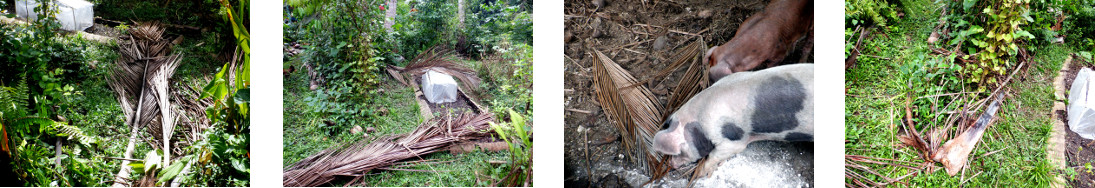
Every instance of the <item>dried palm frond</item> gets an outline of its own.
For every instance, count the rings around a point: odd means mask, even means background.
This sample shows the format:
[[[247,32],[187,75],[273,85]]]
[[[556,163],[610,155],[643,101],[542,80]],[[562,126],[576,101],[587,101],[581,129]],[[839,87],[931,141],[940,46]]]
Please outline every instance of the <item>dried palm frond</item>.
[[[416,77],[422,74],[428,70],[433,70],[454,76],[466,85],[465,89],[469,89],[474,91],[478,89],[480,81],[475,71],[464,66],[456,61],[456,56],[454,55],[452,50],[444,48],[440,46],[434,46],[427,50],[420,53],[405,67],[400,71],[410,73]]]
[[[951,140],[946,142],[932,157],[933,160],[942,163],[947,173],[952,176],[957,174],[961,169],[965,167],[970,154],[980,140],[987,127],[991,125],[1003,99],[1003,95],[998,95],[995,100],[991,103],[974,124],[970,126],[967,130],[956,136]]]
[[[662,118],[665,119],[674,112],[695,95],[710,85],[707,69],[708,67],[704,64],[703,57],[704,50],[702,48],[707,46],[701,37],[694,42],[683,49],[677,52],[678,56],[673,59],[674,64],[681,63],[686,63],[689,65],[684,75],[680,78],[678,83],[671,93],[667,101],[666,112]]]
[[[487,113],[477,114],[466,113],[454,118],[437,117],[423,123],[414,131],[406,135],[399,135],[386,137],[372,141],[364,140],[349,145],[332,147],[302,160],[292,165],[283,172],[283,185],[287,187],[313,187],[326,184],[340,177],[360,177],[372,170],[385,168],[403,160],[415,158],[420,158],[424,155],[443,150],[454,143],[466,141],[488,135],[490,133],[483,130],[489,129],[488,121],[492,121],[492,114]]]
[[[625,150],[630,153],[630,158],[637,161],[642,167],[652,173],[661,171],[664,166],[659,164],[663,156],[648,148],[653,144],[653,138],[659,127],[661,118],[661,104],[657,102],[652,93],[645,86],[625,87],[639,83],[633,76],[598,50],[589,48],[592,52],[594,72],[594,82],[598,101],[607,115],[612,121],[623,139],[623,145]]]
[[[164,159],[170,159],[170,137],[175,125],[176,118],[173,105],[170,101],[172,95],[169,91],[170,80],[180,62],[180,54],[166,55],[171,49],[172,43],[162,37],[163,30],[157,23],[141,23],[130,31],[130,40],[119,41],[119,50],[121,54],[110,79],[110,85],[114,91],[118,93],[118,100],[126,120],[126,125],[131,127],[130,136],[124,158],[132,158],[132,152],[138,131],[143,128],[152,135],[161,143],[163,147],[157,148],[164,150]],[[115,178],[115,186],[124,186],[130,170],[127,161],[123,161],[119,171]],[[157,144],[152,144],[155,149]]]
[[[909,185],[901,180],[920,174],[929,166],[924,163],[919,163],[892,159],[878,158],[854,155],[845,155],[845,178],[852,182],[845,185],[847,187],[883,187],[891,185],[895,183],[901,183],[907,186]],[[867,166],[867,164],[901,167],[910,172],[899,177],[893,178],[886,176]],[[878,177],[882,179],[882,181],[877,182],[856,171],[862,171]]]
[[[680,79],[668,98],[667,103],[666,110],[661,117],[663,121],[674,112],[695,95],[710,85],[706,66],[703,60],[703,47],[707,46],[701,37],[694,42],[682,49],[676,52],[677,55],[673,57],[673,65],[661,72],[669,72],[674,71],[681,65],[688,65],[688,68]],[[659,171],[654,171],[651,175],[651,181],[660,179],[668,172],[668,166],[665,166],[667,159],[659,164],[663,170]],[[696,168],[702,168],[707,160],[701,160]],[[690,180],[690,185],[693,179],[698,178],[698,173],[694,173]],[[693,169],[698,172],[703,170]]]

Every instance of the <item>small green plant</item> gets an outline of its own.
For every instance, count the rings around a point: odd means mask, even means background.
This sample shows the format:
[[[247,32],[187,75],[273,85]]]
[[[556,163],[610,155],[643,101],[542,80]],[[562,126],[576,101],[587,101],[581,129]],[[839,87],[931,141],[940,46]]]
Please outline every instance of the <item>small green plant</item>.
[[[1063,171],[1064,174],[1068,176],[1070,181],[1073,180],[1075,180],[1078,173],[1075,169],[1076,168],[1065,168]]]
[[[492,128],[507,144],[509,148],[510,160],[507,169],[503,172],[508,173],[498,182],[498,186],[531,186],[532,172],[532,147],[531,132],[526,130],[531,130],[531,127],[526,127],[525,119],[519,114],[512,110],[508,110],[510,117],[510,123],[498,124],[490,123]]]
[[[117,26],[113,27],[122,35],[127,35],[130,28],[130,26],[124,23],[122,23]]]
[[[1093,168],[1090,162],[1084,164],[1084,168],[1088,174],[1092,174],[1092,170]]]

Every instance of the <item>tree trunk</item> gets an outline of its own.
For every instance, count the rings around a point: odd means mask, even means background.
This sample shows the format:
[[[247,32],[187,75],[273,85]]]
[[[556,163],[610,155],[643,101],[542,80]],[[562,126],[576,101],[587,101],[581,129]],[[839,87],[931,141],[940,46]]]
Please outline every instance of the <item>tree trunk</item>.
[[[458,0],[458,12],[459,28],[457,28],[461,31],[464,31],[465,23],[465,13],[464,4],[465,0]]]
[[[397,8],[397,0],[387,0],[385,7],[386,9],[386,13],[385,17],[384,26],[387,32],[393,32],[392,24],[393,25],[395,21],[396,12]]]

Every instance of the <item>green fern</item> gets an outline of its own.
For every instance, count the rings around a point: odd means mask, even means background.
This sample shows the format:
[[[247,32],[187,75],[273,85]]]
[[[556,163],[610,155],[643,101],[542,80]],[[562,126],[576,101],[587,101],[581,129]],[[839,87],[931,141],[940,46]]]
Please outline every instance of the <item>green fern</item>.
[[[29,102],[29,97],[28,93],[29,89],[25,80],[21,80],[13,87],[8,87],[0,86],[0,121],[7,119],[13,119],[26,116],[26,108]]]
[[[13,126],[26,127],[30,127],[34,125],[39,125],[39,132],[60,137],[65,137],[69,140],[74,140],[86,146],[96,143],[100,140],[98,137],[86,135],[81,129],[63,122],[58,122],[47,118],[37,117],[23,117],[16,120]]]
[[[99,138],[95,136],[91,136],[84,134],[82,130],[76,126],[68,125],[62,122],[58,122],[54,124],[54,129],[58,130],[57,131],[57,136],[67,137],[70,140],[74,140],[85,146],[89,146],[99,143]]]

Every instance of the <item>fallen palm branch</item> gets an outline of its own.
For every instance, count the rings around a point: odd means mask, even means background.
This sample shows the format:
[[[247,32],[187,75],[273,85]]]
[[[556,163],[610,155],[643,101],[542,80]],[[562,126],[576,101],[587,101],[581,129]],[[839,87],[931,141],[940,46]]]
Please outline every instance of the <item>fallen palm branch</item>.
[[[958,135],[951,140],[947,141],[944,145],[932,154],[932,160],[942,163],[949,175],[954,176],[963,169],[967,164],[970,154],[980,140],[984,132],[995,120],[996,113],[1004,99],[1004,94],[1000,93],[1010,82],[1016,73],[1023,69],[1026,61],[1021,61],[1019,65],[1012,71],[1000,86],[993,91],[986,100],[992,99],[990,97],[995,97],[986,109],[975,122]],[[1020,53],[1025,55],[1025,52]]]
[[[904,179],[918,174],[928,166],[921,163],[916,163],[891,159],[876,158],[872,157],[853,155],[845,155],[845,178],[852,182],[845,185],[848,187],[881,187],[893,184],[894,183],[900,183]],[[887,166],[892,166],[904,168],[912,171],[902,176],[894,178],[888,177],[870,168],[865,164],[871,164]],[[865,172],[883,179],[883,181],[875,181],[857,172],[858,171]]]
[[[592,52],[594,80],[597,99],[608,117],[614,124],[623,139],[624,150],[629,152],[629,158],[641,165],[640,169],[646,169],[649,174],[664,172],[666,167],[661,162],[662,155],[649,148],[653,143],[653,138],[659,127],[661,118],[661,104],[657,102],[653,95],[645,86],[625,87],[639,82],[625,70],[602,53],[595,49],[589,48]]]
[[[131,158],[139,130],[143,128],[159,141],[163,143],[161,148],[164,152],[164,165],[170,160],[170,138],[174,128],[176,118],[173,105],[170,101],[172,95],[169,91],[170,79],[180,62],[179,54],[168,55],[172,47],[170,42],[162,37],[164,30],[155,23],[142,23],[130,31],[130,40],[124,40],[119,42],[120,57],[116,64],[110,83],[111,88],[118,94],[118,100],[126,120],[126,125],[131,127],[128,144],[122,158]],[[130,175],[129,161],[123,161],[118,172],[115,177],[113,186],[122,186],[133,185],[126,180]]]
[[[414,131],[406,135],[399,135],[386,137],[371,141],[363,140],[347,146],[335,146],[304,159],[292,165],[283,172],[283,185],[289,187],[311,187],[324,185],[340,177],[362,177],[372,170],[388,168],[400,161],[415,158],[420,158],[424,155],[443,150],[454,143],[466,141],[485,136],[490,133],[484,130],[490,129],[488,122],[493,120],[492,115],[488,113],[478,114],[466,113],[453,118],[440,117],[431,119],[423,123]]]
[[[986,129],[991,123],[1003,99],[1003,95],[998,95],[996,99],[992,103],[969,129],[960,134],[951,140],[946,142],[941,149],[932,156],[933,160],[942,163],[949,175],[955,175],[965,166],[970,153],[975,147],[980,140],[982,135]]]
[[[706,45],[702,38],[699,39],[678,52],[679,56],[674,58],[674,64],[679,63],[686,63],[689,65],[684,75],[680,78],[678,83],[671,93],[667,101],[666,112],[674,112],[695,95],[710,85],[710,82],[707,71],[707,67],[702,58],[704,53],[703,49]],[[665,113],[663,119],[666,119],[672,113]]]
[[[710,85],[710,83],[707,72],[707,67],[704,63],[703,58],[705,43],[702,37],[677,52],[677,56],[673,57],[673,62],[671,66],[661,72],[665,73],[676,70],[681,65],[688,65],[688,68],[680,79],[668,98],[665,113],[660,118],[664,121],[670,114],[678,109],[685,103],[695,95]],[[651,179],[648,183],[662,178],[668,171],[669,167],[662,167],[657,171],[651,172]],[[663,160],[658,164],[667,164],[668,157],[663,156]],[[698,178],[698,174],[693,174],[689,181],[694,180]],[[703,164],[707,160],[702,160],[696,168],[702,168]],[[657,77],[662,77],[660,72],[659,74]]]
[[[476,75],[475,71],[468,68],[460,64],[455,60],[457,59],[452,50],[438,46],[434,46],[429,49],[418,54],[406,67],[402,68],[394,67],[395,69],[405,73],[411,73],[411,75],[416,77],[424,73],[428,70],[433,70],[450,75],[460,80],[463,84],[465,88],[474,91],[479,87],[480,80]],[[397,78],[397,80],[402,80],[402,78]]]

